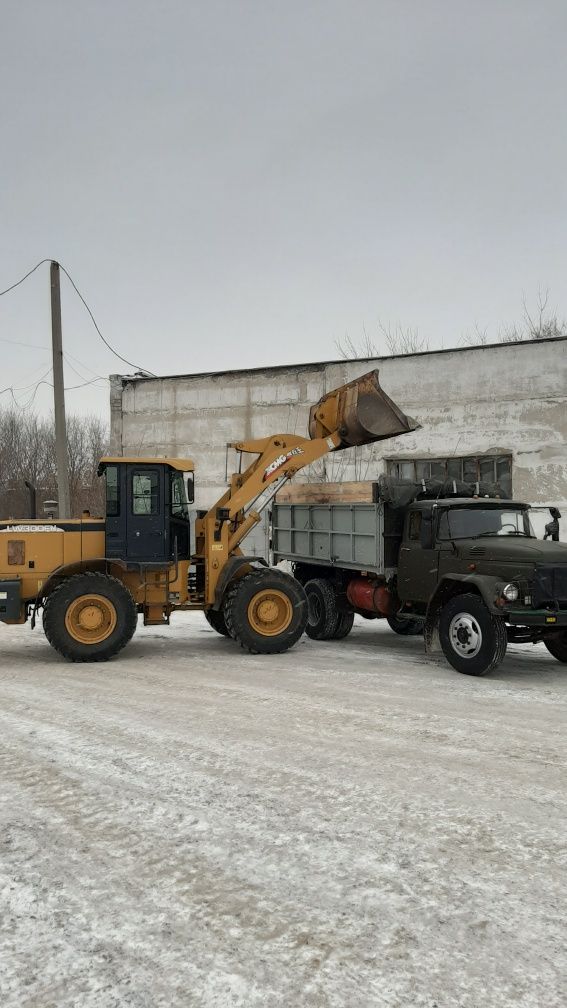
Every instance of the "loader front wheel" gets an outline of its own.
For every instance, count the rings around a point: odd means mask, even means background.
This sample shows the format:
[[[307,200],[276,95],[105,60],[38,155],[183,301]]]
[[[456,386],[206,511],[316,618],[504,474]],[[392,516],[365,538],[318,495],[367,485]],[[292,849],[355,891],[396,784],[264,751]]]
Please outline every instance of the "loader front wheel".
[[[51,646],[70,662],[95,662],[106,661],[121,650],[129,642],[136,628],[137,618],[136,606],[131,594],[119,579],[100,573],[88,572],[70,577],[61,583],[47,598],[43,615],[43,625],[46,636]]]
[[[307,601],[302,586],[291,576],[279,571],[270,570],[247,574],[228,587],[223,606],[223,612],[230,635],[245,649],[252,653],[280,653],[292,647],[303,633],[307,622]]]

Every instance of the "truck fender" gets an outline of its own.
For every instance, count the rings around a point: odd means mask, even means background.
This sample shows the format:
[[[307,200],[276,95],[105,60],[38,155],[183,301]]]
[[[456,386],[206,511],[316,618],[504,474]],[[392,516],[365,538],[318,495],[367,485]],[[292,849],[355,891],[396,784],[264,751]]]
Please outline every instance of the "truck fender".
[[[454,595],[460,593],[472,592],[480,595],[489,611],[494,614],[499,611],[495,605],[496,587],[499,579],[495,577],[480,576],[472,574],[455,574],[445,576],[439,583],[427,606],[424,634],[425,647],[426,653],[437,653],[441,651],[438,629],[439,614],[446,601]]]
[[[229,584],[238,574],[239,570],[243,567],[255,567],[259,566],[268,567],[267,561],[263,558],[255,556],[233,556],[226,563],[218,579],[215,591],[215,599],[211,609],[219,611],[221,608],[225,591]]]

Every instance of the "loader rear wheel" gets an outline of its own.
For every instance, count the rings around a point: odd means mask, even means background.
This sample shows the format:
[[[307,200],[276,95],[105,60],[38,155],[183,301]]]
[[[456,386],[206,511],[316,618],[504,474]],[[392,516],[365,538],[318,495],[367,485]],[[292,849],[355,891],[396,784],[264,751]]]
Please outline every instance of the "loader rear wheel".
[[[292,647],[303,633],[307,619],[307,604],[303,587],[292,577],[282,572],[270,570],[247,574],[230,585],[226,593],[223,608],[226,625],[231,636],[245,649],[253,653],[280,653]]]
[[[61,583],[47,598],[43,615],[43,625],[46,636],[51,646],[70,662],[95,662],[106,661],[121,650],[129,642],[136,628],[137,618],[136,606],[130,593],[119,579],[100,573],[88,572],[70,577]]]
[[[231,636],[230,632],[226,624],[225,618],[222,610],[216,610],[211,609],[204,611],[205,618],[211,627],[220,635],[227,637]]]

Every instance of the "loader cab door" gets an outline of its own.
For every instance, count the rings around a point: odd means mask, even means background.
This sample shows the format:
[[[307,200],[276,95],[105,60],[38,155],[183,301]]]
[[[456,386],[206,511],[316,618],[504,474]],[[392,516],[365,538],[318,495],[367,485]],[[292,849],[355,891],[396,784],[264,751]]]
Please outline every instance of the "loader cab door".
[[[169,474],[165,466],[148,466],[131,464],[127,466],[126,509],[126,523],[127,559],[136,562],[158,563],[169,559],[168,526],[165,508],[165,477]]]
[[[170,555],[171,559],[185,560],[190,558],[190,521],[189,504],[193,502],[193,478],[192,474],[187,475],[178,470],[171,469],[168,474],[168,485],[166,494],[169,516],[169,535]]]

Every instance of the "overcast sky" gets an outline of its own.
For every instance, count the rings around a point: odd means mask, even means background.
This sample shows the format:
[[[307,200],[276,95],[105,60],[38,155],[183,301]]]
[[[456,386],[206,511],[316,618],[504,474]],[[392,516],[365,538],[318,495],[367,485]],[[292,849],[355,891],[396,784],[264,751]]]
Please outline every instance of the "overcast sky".
[[[336,358],[335,340],[375,333],[377,321],[414,327],[434,347],[455,345],[478,325],[492,335],[521,316],[523,295],[533,301],[539,288],[550,287],[552,305],[567,316],[567,131],[567,3],[563,0],[324,0],[231,0],[96,0],[3,0],[0,42],[1,123],[0,290],[45,256],[57,258],[69,269],[109,341],[135,365],[166,374]],[[0,387],[33,385],[49,365],[49,271],[46,265],[15,291],[0,299]],[[83,379],[128,370],[104,348],[68,284],[63,293],[64,345]],[[68,410],[106,412],[109,387],[104,382],[68,393]],[[35,402],[47,409],[50,390],[41,386]],[[68,367],[67,385],[83,380]],[[16,398],[25,406],[29,392],[19,391]],[[7,339],[37,345],[20,349]]]

